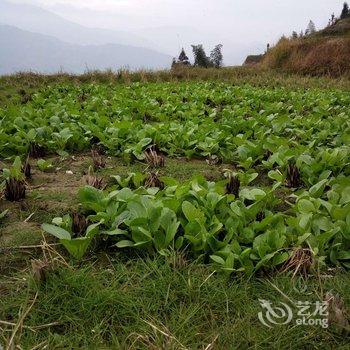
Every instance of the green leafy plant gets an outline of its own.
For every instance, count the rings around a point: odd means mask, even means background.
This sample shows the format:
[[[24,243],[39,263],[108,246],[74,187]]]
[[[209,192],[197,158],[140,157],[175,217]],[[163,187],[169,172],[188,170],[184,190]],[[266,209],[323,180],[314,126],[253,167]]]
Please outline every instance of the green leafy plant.
[[[37,162],[37,167],[38,167],[40,171],[45,172],[52,170],[53,168],[52,162],[42,159],[39,159]]]
[[[85,236],[82,237],[72,238],[72,233],[65,229],[58,226],[53,225],[49,224],[43,224],[42,229],[46,232],[58,238],[60,242],[74,258],[79,259],[83,257],[90,245],[92,240],[98,233],[98,228],[101,223],[97,223],[89,226],[86,231]]]
[[[5,184],[4,194],[6,199],[9,201],[18,201],[25,198],[26,192],[25,177],[22,171],[22,165],[20,157],[16,157],[14,161],[12,166],[8,169],[3,169],[3,173],[2,175],[5,180],[4,182]]]
[[[32,156],[43,158],[43,152],[55,152],[65,157],[70,153],[102,148],[106,156],[114,156],[129,162],[148,162],[153,167],[164,165],[161,155],[208,160],[208,165],[224,167],[226,178],[216,183],[197,177],[181,182],[161,176],[163,171],[112,177],[113,184],[108,191],[101,191],[106,186],[90,171],[86,180],[89,185],[80,190],[78,196],[83,215],[89,225],[100,223],[95,237],[101,237],[114,246],[144,249],[148,252],[166,254],[173,249],[182,249],[205,262],[211,261],[215,269],[229,273],[253,273],[261,269],[276,269],[283,265],[292,267],[300,254],[310,254],[310,259],[320,265],[349,267],[349,207],[350,145],[348,116],[350,97],[347,91],[338,90],[296,89],[278,86],[273,88],[247,84],[238,86],[223,82],[186,81],[163,83],[131,83],[127,85],[113,85],[85,84],[83,88],[74,84],[57,84],[37,93],[33,101],[25,105],[17,105],[0,109],[0,157],[5,158],[28,154],[28,145]],[[78,239],[72,229],[73,221],[69,214],[55,225],[71,233],[71,240]],[[16,165],[12,175],[4,171],[4,181],[22,174]],[[85,90],[91,91],[90,98],[86,98]]]
[[[127,177],[123,177],[119,175],[112,175],[111,178],[116,181],[116,182],[120,188],[128,187],[131,188],[137,188],[141,187],[144,183],[146,179],[146,175],[141,173],[129,173]]]

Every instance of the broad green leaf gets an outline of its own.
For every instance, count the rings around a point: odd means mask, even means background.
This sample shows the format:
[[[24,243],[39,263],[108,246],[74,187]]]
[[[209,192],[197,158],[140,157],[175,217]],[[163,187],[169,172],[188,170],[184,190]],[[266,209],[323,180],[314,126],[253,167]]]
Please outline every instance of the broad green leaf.
[[[182,210],[186,218],[189,222],[199,220],[199,221],[203,221],[204,219],[204,215],[201,210],[196,208],[194,205],[187,201],[184,201],[182,205]]]
[[[115,245],[119,248],[133,247],[134,245],[135,244],[131,241],[127,240],[123,240],[119,242]]]
[[[313,213],[316,211],[315,207],[312,202],[306,199],[303,199],[299,200],[297,205],[300,212],[304,214]]]
[[[302,235],[303,236],[298,237],[297,244],[298,245],[302,245],[311,235],[311,233],[309,232]]]
[[[93,224],[89,226],[88,227],[86,231],[86,237],[91,238],[93,238],[97,233],[98,235],[99,229],[99,227],[103,221],[100,221],[100,222]]]
[[[91,209],[97,212],[102,211],[105,209],[107,203],[105,202],[105,198],[106,198],[103,192],[104,191],[102,191],[90,186],[85,186],[84,188],[80,189],[78,193],[78,197],[80,201],[87,209]]]
[[[340,251],[338,254],[338,259],[341,260],[350,260],[350,251]]]
[[[322,180],[310,188],[309,193],[314,197],[320,197],[322,194],[325,187],[329,180],[325,179],[323,180]]]
[[[44,231],[56,237],[61,240],[71,240],[71,236],[69,232],[57,226],[56,226],[49,224],[45,224],[45,223],[41,226]]]
[[[341,205],[346,204],[350,202],[350,186],[347,187],[342,190],[342,191],[341,200],[340,198],[340,203]]]
[[[70,240],[62,239],[61,242],[63,245],[74,258],[78,259],[78,260],[82,258],[86,252],[91,242],[91,239],[86,237],[81,237],[73,239]]]
[[[119,229],[113,229],[115,230],[107,231],[102,231],[99,233],[111,236],[122,235],[126,235],[127,233],[127,231]]]
[[[240,197],[250,200],[259,200],[265,197],[266,195],[265,191],[262,190],[257,188],[250,189],[246,188],[245,188],[240,191]]]
[[[268,172],[268,176],[269,178],[274,180],[278,182],[282,182],[283,180],[283,174],[278,170],[272,170]]]
[[[313,219],[313,226],[318,228],[319,230],[324,231],[328,231],[332,229],[333,227],[331,220],[330,220],[326,217],[317,217]]]
[[[225,265],[225,260],[219,256],[215,255],[211,255],[210,258],[215,262],[221,265]]]
[[[310,213],[304,213],[300,215],[299,222],[299,226],[304,229],[306,229],[309,223],[311,218],[312,218],[312,214]]]

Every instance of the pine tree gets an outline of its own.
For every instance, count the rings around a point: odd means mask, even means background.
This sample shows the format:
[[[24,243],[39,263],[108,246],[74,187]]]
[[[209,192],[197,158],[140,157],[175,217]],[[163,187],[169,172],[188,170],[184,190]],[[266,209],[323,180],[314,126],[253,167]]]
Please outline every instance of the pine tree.
[[[298,37],[298,33],[295,31],[292,32],[292,37],[293,39],[297,39]]]
[[[344,19],[348,17],[350,17],[350,11],[349,6],[347,2],[346,1],[343,5],[342,13],[341,14],[340,19]]]
[[[189,59],[184,50],[184,48],[182,48],[182,49],[179,56],[178,61],[178,62],[183,64],[186,65],[190,65]]]
[[[311,19],[310,21],[307,28],[305,32],[305,35],[311,35],[315,33],[316,31],[316,27],[313,21]]]
[[[219,44],[215,46],[215,48],[211,51],[210,55],[210,59],[212,63],[215,68],[219,68],[221,67],[223,62],[223,58],[222,49],[223,45]]]
[[[192,48],[194,56],[194,66],[203,67],[207,68],[211,66],[211,62],[209,58],[207,57],[204,49],[202,45],[192,45]]]

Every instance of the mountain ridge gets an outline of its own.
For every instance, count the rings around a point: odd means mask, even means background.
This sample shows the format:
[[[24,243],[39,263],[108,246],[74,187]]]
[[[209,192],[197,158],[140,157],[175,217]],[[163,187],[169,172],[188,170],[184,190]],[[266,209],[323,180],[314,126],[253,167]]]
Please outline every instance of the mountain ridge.
[[[23,30],[9,25],[0,24],[0,45],[5,55],[0,55],[0,74],[9,74],[21,71],[35,71],[48,74],[57,72],[62,70],[69,73],[83,73],[88,69],[92,70],[97,69],[102,70],[109,69],[116,70],[122,68],[128,68],[132,70],[143,69],[160,69],[169,68],[171,61],[171,56],[163,54],[151,49],[137,47],[117,44],[89,45],[78,45],[64,42],[54,37],[50,36]]]
[[[0,5],[0,23],[6,24],[24,30],[46,35],[54,36],[64,42],[83,45],[100,45],[108,43],[150,48],[155,44],[141,36],[131,32],[108,29],[87,27],[66,19],[50,11],[38,6],[27,4],[12,3],[5,0],[1,0]]]

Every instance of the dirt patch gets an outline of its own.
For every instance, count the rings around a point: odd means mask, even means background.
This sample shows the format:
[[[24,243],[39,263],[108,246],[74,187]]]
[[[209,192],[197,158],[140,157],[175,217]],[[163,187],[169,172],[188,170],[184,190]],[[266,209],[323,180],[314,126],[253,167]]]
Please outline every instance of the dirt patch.
[[[42,237],[41,232],[40,225],[35,222],[12,222],[5,227],[1,229],[0,238],[0,247],[6,247],[20,245],[25,245],[36,244],[40,242]]]

